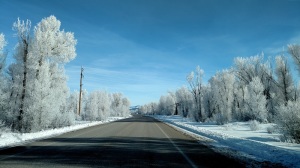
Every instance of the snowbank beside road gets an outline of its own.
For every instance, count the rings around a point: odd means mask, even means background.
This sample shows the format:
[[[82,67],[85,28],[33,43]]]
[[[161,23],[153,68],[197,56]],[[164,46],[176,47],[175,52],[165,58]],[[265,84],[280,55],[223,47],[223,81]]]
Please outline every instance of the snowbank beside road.
[[[71,126],[53,129],[41,131],[33,133],[13,133],[9,131],[0,132],[0,148],[15,146],[30,141],[32,141],[40,139],[44,139],[50,137],[57,136],[61,134],[89,127],[93,126],[107,123],[126,118],[127,117],[109,117],[107,120],[103,121],[92,121],[94,122],[88,121],[76,121],[76,124]]]
[[[275,163],[280,163],[288,167],[300,167],[300,144],[295,144],[280,142],[280,134],[269,134],[267,130],[268,127],[272,126],[272,124],[261,124],[259,130],[255,131],[251,131],[249,123],[245,122],[238,122],[227,124],[222,126],[214,124],[201,123],[197,122],[193,122],[179,116],[162,116],[156,115],[155,118],[160,120],[171,125],[178,127],[183,131],[194,136],[203,137],[210,140],[212,145],[217,148],[231,149],[227,151],[236,151],[242,155],[247,156],[259,161],[269,161]]]

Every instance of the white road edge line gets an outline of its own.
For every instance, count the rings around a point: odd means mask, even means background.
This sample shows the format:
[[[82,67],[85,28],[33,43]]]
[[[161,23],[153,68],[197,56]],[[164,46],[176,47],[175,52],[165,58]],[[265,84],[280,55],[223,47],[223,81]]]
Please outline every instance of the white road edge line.
[[[197,168],[197,167],[191,159],[180,149],[168,135],[161,129],[159,125],[158,126],[156,122],[155,124],[160,130],[169,140],[172,144],[180,153],[186,160],[193,168]]]

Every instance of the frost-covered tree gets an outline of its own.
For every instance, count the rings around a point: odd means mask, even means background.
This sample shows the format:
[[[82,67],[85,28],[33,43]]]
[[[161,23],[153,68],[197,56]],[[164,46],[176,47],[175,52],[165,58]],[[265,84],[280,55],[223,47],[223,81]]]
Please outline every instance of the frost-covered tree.
[[[154,102],[151,102],[149,105],[149,110],[150,110],[148,114],[152,115],[157,113],[158,109],[158,103]]]
[[[202,105],[203,95],[203,80],[204,72],[198,65],[195,72],[192,71],[187,77],[187,80],[190,86],[191,92],[193,95],[194,100],[195,104],[195,120],[198,121],[203,121],[204,119],[204,115],[203,117],[204,110]]]
[[[78,112],[79,104],[78,106],[79,98],[79,92],[77,91],[75,91],[71,93],[70,96],[67,101],[67,111],[69,111],[73,112],[73,113],[75,116]]]
[[[7,54],[3,52],[3,50],[7,43],[5,40],[5,37],[1,32],[0,37],[0,77],[1,81],[0,85],[0,89],[3,88],[4,85],[6,81],[4,81],[4,78],[3,71],[5,67],[5,63]]]
[[[34,30],[35,36],[34,40],[35,44],[35,49],[37,53],[37,62],[41,65],[47,60],[51,62],[60,64],[67,63],[74,59],[76,57],[75,46],[77,42],[72,32],[65,32],[64,30],[60,30],[61,23],[60,21],[56,19],[56,17],[52,15],[52,16],[45,18],[39,23],[37,25]]]
[[[113,93],[111,96],[111,116],[119,116],[119,114],[121,113],[122,107],[121,109],[122,103],[122,94],[120,93]]]
[[[33,132],[49,128],[52,123],[55,117],[55,113],[58,113],[58,107],[53,103],[53,99],[55,99],[55,98],[49,89],[51,87],[50,74],[49,75],[50,64],[48,63],[44,63],[43,67],[40,71],[40,77],[35,79],[34,75],[30,76],[31,77],[29,84],[27,88],[28,93],[28,97],[25,100],[25,105],[26,109],[24,113],[23,120],[23,127],[24,131],[28,132],[33,131]]]
[[[5,38],[4,34],[1,33],[0,36],[0,72],[1,74],[5,66],[6,55],[7,54],[3,52],[3,50],[7,43],[5,40]]]
[[[299,72],[300,74],[300,45],[296,44],[291,44],[293,45],[288,45],[288,50],[294,61],[297,66]]]
[[[5,37],[3,33],[0,33],[0,51],[2,52],[7,43],[5,39]]]
[[[110,96],[107,92],[103,91],[94,91],[89,94],[85,110],[86,116],[88,120],[99,120],[97,121],[103,120],[110,116],[110,112],[111,102]]]
[[[65,116],[65,121],[58,123],[53,123],[53,125],[59,127],[68,125],[72,125],[74,122],[75,116],[73,112],[67,110],[67,99],[70,95],[70,93],[69,89],[67,85],[67,78],[65,74],[64,66],[62,65],[52,63],[50,66],[50,72],[49,70],[51,82],[50,89],[52,95],[55,98],[50,101],[55,105],[53,106],[57,106],[57,111],[52,111],[55,115],[54,122],[57,119]]]
[[[169,92],[167,95],[163,96],[160,97],[159,103],[158,107],[160,112],[159,113],[159,114],[168,115],[173,115],[175,113],[176,101],[174,95],[171,94],[174,94]]]
[[[98,100],[97,92],[93,91],[95,92],[91,92],[88,97],[88,101],[86,105],[85,111],[87,116],[87,119],[93,121],[98,119],[98,102],[97,98]]]
[[[182,87],[175,92],[176,98],[177,103],[179,103],[179,107],[178,108],[179,114],[183,116],[183,117],[187,117],[192,110],[193,104],[193,96],[191,92],[185,87]]]
[[[98,102],[98,116],[100,120],[103,120],[109,117],[110,115],[110,106],[111,104],[109,94],[105,91],[101,91],[103,92],[96,92],[98,93],[97,97],[98,101],[97,104]]]
[[[81,105],[81,111],[80,116],[77,116],[77,119],[80,120],[86,120],[86,111],[85,111],[88,100],[88,93],[86,89],[84,89],[82,90]],[[77,106],[79,109],[79,91],[78,94]],[[77,113],[73,113],[77,115],[78,113],[78,108],[76,112]]]
[[[86,120],[86,113],[87,107],[86,107],[88,100],[88,94],[87,90],[83,89],[82,93],[81,104],[81,112],[79,117],[77,114],[78,114],[79,106],[79,94],[81,94],[77,90],[71,93],[70,96],[67,101],[67,110],[65,111],[70,111],[75,115],[76,115],[76,120]]]
[[[5,62],[7,54],[3,52],[3,50],[7,43],[3,34],[1,32],[0,37],[0,82],[1,80],[0,85],[0,120],[6,120],[5,118],[7,114],[8,103],[9,93],[9,87],[8,80],[5,76],[3,71],[4,71],[5,66]]]
[[[234,95],[233,93],[234,99],[233,114],[233,118],[239,121],[243,121],[247,120],[247,107],[246,100],[248,96],[248,91],[247,86],[242,85],[242,84],[237,81],[235,81],[234,86]]]
[[[61,31],[60,28],[60,22],[53,16],[45,18],[35,27],[33,45],[35,53],[35,64],[36,68],[35,75],[35,86],[32,90],[32,93],[36,95],[47,95],[46,97],[42,97],[37,101],[40,109],[40,114],[33,114],[36,116],[47,116],[39,118],[47,118],[51,121],[56,121],[62,117],[62,115],[66,115],[72,118],[71,121],[74,117],[72,112],[66,110],[66,99],[69,95],[69,90],[66,83],[66,79],[64,69],[64,64],[76,57],[75,49],[76,41],[74,38],[73,33]],[[38,127],[48,127],[52,124],[55,126],[60,126],[63,124],[57,122],[53,123],[46,124],[45,122],[41,122]],[[47,104],[51,106],[44,106],[43,101],[49,103]],[[43,85],[43,88],[38,87]]]
[[[268,100],[269,98],[270,100],[271,93],[270,93],[272,85],[273,79],[272,71],[271,66],[269,61],[264,61],[264,56],[262,53],[261,55],[249,57],[250,58],[245,58],[239,57],[235,58],[234,62],[235,68],[235,73],[240,82],[244,85],[248,85],[255,77],[259,77],[261,81],[264,86],[264,94]]]
[[[124,109],[120,112],[122,112],[121,115],[122,116],[128,116],[130,113],[129,109],[130,107],[130,102],[128,98],[124,97],[122,99],[122,109]],[[150,108],[152,107],[150,106],[149,106]]]
[[[275,112],[274,105],[274,99],[273,101],[274,93],[274,78],[272,72],[270,61],[264,61],[264,56],[262,53],[261,55],[249,57],[250,58],[245,58],[239,57],[235,58],[234,63],[235,74],[241,87],[248,85],[253,79],[254,78],[258,77],[263,85],[264,88],[263,93],[265,95],[267,102],[266,107],[267,105],[267,110],[270,116],[273,116]]]
[[[86,115],[83,117],[89,120],[103,120],[110,116],[128,116],[130,113],[129,109],[130,105],[130,101],[126,98],[120,93],[116,93],[110,94],[105,91],[94,91],[89,94],[87,99],[85,103],[83,103],[85,107],[84,108],[84,112],[82,112]]]
[[[137,111],[139,114],[147,114],[149,115],[160,114],[159,112],[159,108],[158,103],[154,102],[151,102],[151,103],[143,105],[142,107],[141,105]]]
[[[125,116],[129,115],[130,111],[129,112],[130,102],[126,97],[125,99],[121,93],[113,93],[111,97],[112,101],[111,99],[111,116]]]
[[[232,114],[234,95],[233,97],[234,90],[234,86],[235,78],[234,74],[230,71],[229,70],[225,70],[223,71],[218,73],[210,79],[211,93],[213,95],[214,99],[211,100],[211,105],[213,106],[214,112],[214,117],[216,120],[218,124],[224,124],[232,120]]]
[[[286,58],[282,57],[277,57],[276,60],[277,65],[276,69],[276,73],[278,78],[278,87],[279,93],[277,93],[278,98],[281,103],[277,107],[277,111],[275,120],[283,134],[283,136],[286,141],[300,143],[300,108],[299,103],[300,105],[299,98],[299,87],[296,89],[293,84],[292,76],[290,72],[289,67],[287,64]],[[296,65],[299,72],[300,72],[300,45],[293,44],[288,46],[288,50],[292,57]]]
[[[144,105],[143,105],[138,109],[138,113],[141,114],[147,114],[148,112],[148,105],[146,104]]]
[[[214,111],[212,110],[214,110],[213,103],[214,96],[215,96],[217,95],[213,95],[212,92],[211,87],[209,82],[205,87],[204,85],[203,92],[203,106],[205,110],[205,116],[208,118],[212,118],[213,116]]]
[[[263,57],[262,55],[260,56],[254,56],[245,58],[241,57],[238,57],[234,59],[235,71],[235,73],[237,77],[240,81],[242,83],[245,85],[247,85],[256,77],[260,77],[262,73],[263,74],[261,66],[263,63]]]
[[[267,111],[266,106],[267,100],[266,102],[266,97],[263,93],[264,89],[264,87],[261,81],[258,77],[254,77],[247,87],[248,91],[248,96],[246,97],[247,113],[247,120],[256,120],[262,122],[266,121],[267,119]]]
[[[16,33],[16,37],[18,38],[18,42],[17,46],[15,50],[14,57],[16,59],[15,63],[10,65],[10,72],[12,83],[12,89],[11,87],[12,92],[10,98],[11,115],[11,119],[9,119],[14,129],[21,131],[24,127],[23,126],[25,125],[23,117],[26,109],[25,104],[26,97],[28,97],[28,75],[30,63],[29,60],[32,55],[30,52],[31,48],[31,40],[30,35],[31,23],[28,19],[26,22],[19,19],[13,24],[13,29]]]
[[[294,101],[298,101],[300,98],[300,83],[297,84],[299,85],[295,85],[295,90]]]
[[[277,86],[276,99],[277,104],[280,105],[282,104],[287,105],[288,101],[290,101],[294,100],[295,92],[295,88],[294,84],[288,63],[287,62],[287,58],[283,56],[277,56],[276,59],[276,68],[275,72],[277,77],[276,86]]]
[[[35,87],[32,92],[39,96],[44,93],[48,95],[48,97],[44,97],[45,101],[52,105],[52,107],[48,108],[41,103],[40,108],[46,111],[44,113],[49,113],[48,116],[51,119],[60,118],[63,113],[70,113],[66,109],[66,100],[69,95],[69,90],[66,83],[66,78],[64,70],[64,64],[70,61],[76,57],[75,46],[77,42],[74,37],[73,33],[64,31],[60,29],[61,22],[54,17],[56,16],[52,16],[45,18],[39,23],[37,25],[34,30],[34,37],[33,44],[34,50],[35,60],[34,60],[36,68],[35,77],[36,77],[35,86],[44,85],[45,80],[49,81],[47,86],[42,89],[35,89],[39,87]],[[46,74],[42,75],[42,71],[46,71],[43,73],[48,73],[48,77],[45,79],[45,75]],[[69,116],[73,114],[71,114],[64,114]],[[45,127],[49,127],[49,125],[45,125]],[[44,99],[39,99],[41,101]]]
[[[15,129],[25,132],[36,131],[52,127],[67,125],[71,124],[74,117],[70,113],[66,111],[66,100],[69,95],[69,90],[66,84],[66,77],[64,71],[64,64],[75,58],[76,55],[75,50],[76,41],[72,33],[60,30],[60,22],[53,16],[45,18],[35,27],[33,36],[31,36],[30,29],[31,25],[30,21],[20,21],[19,19],[15,22],[13,27],[19,40],[14,56],[16,63],[10,65],[8,74],[11,78],[12,87],[10,97],[10,105],[13,119],[13,125]],[[70,122],[62,121],[63,123],[56,122],[63,117],[70,117]]]

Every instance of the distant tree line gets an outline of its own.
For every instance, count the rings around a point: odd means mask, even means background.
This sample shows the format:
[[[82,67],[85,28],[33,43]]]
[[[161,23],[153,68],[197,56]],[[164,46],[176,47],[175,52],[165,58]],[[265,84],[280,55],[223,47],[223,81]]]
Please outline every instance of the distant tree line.
[[[105,91],[92,91],[92,92],[88,94],[88,93],[85,89],[82,94],[82,102],[81,111],[80,115],[76,115],[78,120],[99,121],[107,119],[109,117],[116,117],[129,116],[130,114],[130,101],[120,93],[112,93],[112,94]],[[72,93],[68,99],[68,103],[69,102],[67,111],[72,111],[73,114],[77,114],[79,106],[78,105],[79,97],[79,93],[80,92],[76,91]]]
[[[26,132],[32,132],[52,128],[66,126],[74,124],[77,112],[73,109],[77,107],[78,101],[78,93],[74,93],[70,94],[65,73],[64,66],[76,57],[76,47],[77,42],[72,32],[66,32],[60,28],[61,22],[54,16],[46,17],[34,27],[32,33],[31,22],[28,20],[24,21],[19,19],[13,24],[13,29],[18,40],[18,42],[13,53],[14,62],[7,66],[5,65],[7,54],[4,49],[7,43],[3,34],[0,34],[0,120],[15,131]],[[96,91],[89,94],[85,93],[85,99],[84,112],[86,119],[93,120],[101,120],[111,116],[123,116],[129,114],[129,101],[120,94],[109,94],[105,92]]]
[[[173,115],[177,112],[181,116],[190,118],[196,121],[201,122],[212,121],[218,124],[224,124],[234,121],[246,121],[255,120],[264,123],[272,122],[277,123],[279,130],[281,130],[286,140],[300,143],[300,87],[295,84],[286,56],[282,55],[276,57],[275,60],[265,60],[263,54],[246,58],[239,57],[234,59],[234,65],[229,69],[219,71],[204,84],[203,79],[204,71],[198,66],[195,71],[191,72],[187,77],[189,88],[184,86],[174,92],[171,92],[161,97],[158,103],[153,102],[142,106],[139,110],[140,113],[148,114]],[[288,50],[300,72],[300,45],[289,45]],[[275,62],[275,67],[272,69],[272,61]]]

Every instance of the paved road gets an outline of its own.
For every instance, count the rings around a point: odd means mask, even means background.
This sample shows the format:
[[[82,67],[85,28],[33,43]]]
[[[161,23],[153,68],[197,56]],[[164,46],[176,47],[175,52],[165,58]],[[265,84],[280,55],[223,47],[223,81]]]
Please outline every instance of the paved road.
[[[201,145],[195,140],[152,118],[140,116],[134,116],[134,117],[107,124],[92,127],[64,134],[59,136],[4,150],[0,150],[0,167],[12,167],[16,168],[37,167],[181,167],[245,167],[238,162],[216,153],[205,146]]]

